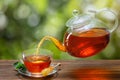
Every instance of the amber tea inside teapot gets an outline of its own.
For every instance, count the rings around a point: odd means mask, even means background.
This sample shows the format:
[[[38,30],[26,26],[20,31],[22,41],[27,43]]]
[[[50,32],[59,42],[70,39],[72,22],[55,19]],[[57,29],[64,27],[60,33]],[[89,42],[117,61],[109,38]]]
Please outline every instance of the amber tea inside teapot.
[[[94,11],[88,11],[92,14],[79,14],[79,12],[77,10],[73,11],[73,17],[68,20],[66,24],[66,25],[68,28],[68,29],[65,33],[64,40],[62,44],[59,40],[58,40],[55,38],[51,36],[46,36],[42,39],[38,45],[37,52],[38,52],[39,47],[40,47],[44,40],[48,39],[52,40],[55,44],[60,50],[68,52],[70,55],[81,58],[88,57],[96,54],[105,48],[109,42],[110,38],[111,31],[112,33],[118,26],[118,20],[116,14],[112,11],[108,9],[100,9],[102,10]],[[103,15],[107,15],[109,14],[114,18],[112,22],[107,21],[106,19],[102,19],[100,16],[102,15],[102,17],[107,17]],[[111,25],[108,24],[113,24]]]

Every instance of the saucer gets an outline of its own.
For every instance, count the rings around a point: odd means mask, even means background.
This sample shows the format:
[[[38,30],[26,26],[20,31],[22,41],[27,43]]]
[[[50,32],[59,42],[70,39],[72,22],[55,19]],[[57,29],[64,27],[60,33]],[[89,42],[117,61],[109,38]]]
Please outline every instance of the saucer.
[[[38,74],[33,74],[27,71],[28,70],[24,71],[21,69],[19,69],[17,70],[19,74],[22,74],[20,75],[31,77],[36,78],[40,78],[48,76],[53,75],[58,72],[58,69],[54,68],[56,69],[53,69],[53,71],[49,73],[49,74],[45,76],[40,73]]]
[[[46,75],[41,75],[43,74],[39,73],[34,74],[36,73],[31,73],[28,71],[27,70],[24,65],[24,64],[21,63],[21,62],[17,62],[13,64],[14,67],[16,71],[20,74],[24,76],[26,76],[34,78],[40,78],[48,76],[53,75],[59,71],[60,70],[56,67],[60,66],[60,63],[54,64],[49,65],[55,68],[50,72],[50,73]]]

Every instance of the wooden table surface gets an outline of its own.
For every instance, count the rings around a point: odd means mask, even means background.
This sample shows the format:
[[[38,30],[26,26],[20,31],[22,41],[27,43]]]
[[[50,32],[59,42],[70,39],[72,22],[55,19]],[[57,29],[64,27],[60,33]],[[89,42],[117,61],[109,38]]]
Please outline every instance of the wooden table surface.
[[[0,60],[0,80],[120,80],[120,60],[61,60],[53,61],[53,63],[57,63],[60,62],[61,64],[61,66],[59,68],[61,69],[57,74],[43,78],[31,78],[18,74],[18,72],[14,70],[13,65],[14,62],[16,62],[16,60]]]

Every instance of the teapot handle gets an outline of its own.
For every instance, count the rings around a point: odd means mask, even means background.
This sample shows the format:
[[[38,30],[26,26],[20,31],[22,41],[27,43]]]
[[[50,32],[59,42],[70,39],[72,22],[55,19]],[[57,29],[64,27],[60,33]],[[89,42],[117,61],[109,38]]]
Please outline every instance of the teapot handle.
[[[117,18],[117,15],[113,11],[107,8],[101,9],[96,11],[90,11],[90,12],[94,12],[96,17],[99,14],[101,13],[107,12],[114,16],[115,20],[114,20],[114,23],[113,26],[109,26],[109,25],[107,25],[109,29],[110,32],[113,32],[118,27],[118,18]],[[104,14],[104,15],[106,15]],[[103,16],[102,16],[103,17]],[[104,17],[105,17],[105,16]]]

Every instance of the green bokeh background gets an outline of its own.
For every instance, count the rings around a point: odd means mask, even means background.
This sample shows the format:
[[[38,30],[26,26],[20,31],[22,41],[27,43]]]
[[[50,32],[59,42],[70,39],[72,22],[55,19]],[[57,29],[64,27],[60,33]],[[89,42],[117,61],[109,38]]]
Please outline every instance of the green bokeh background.
[[[0,0],[0,59],[18,59],[24,50],[33,51],[35,51],[35,49],[37,46],[37,45],[42,38],[43,37],[47,35],[53,36],[62,42],[63,40],[64,34],[67,28],[65,24],[68,19],[72,17],[72,11],[75,9],[79,10],[80,13],[86,12],[87,10],[92,9],[111,8],[118,16],[119,19],[120,17],[120,12],[119,14],[120,8],[120,0],[73,0]],[[80,60],[93,59],[120,59],[120,28],[118,27],[116,31],[114,31],[111,35],[111,40],[109,44],[103,51],[98,54],[94,56],[82,59]],[[72,57],[65,52],[59,51],[54,44],[50,41],[45,41],[41,48],[41,53],[44,53],[53,55],[53,58],[56,59],[78,59],[73,57]]]

